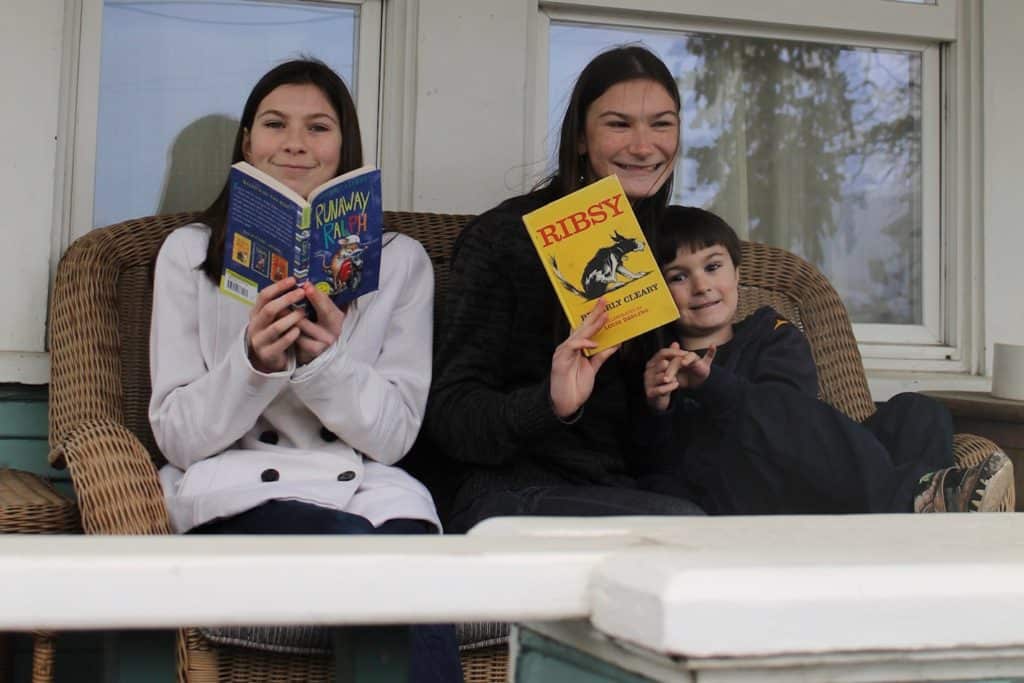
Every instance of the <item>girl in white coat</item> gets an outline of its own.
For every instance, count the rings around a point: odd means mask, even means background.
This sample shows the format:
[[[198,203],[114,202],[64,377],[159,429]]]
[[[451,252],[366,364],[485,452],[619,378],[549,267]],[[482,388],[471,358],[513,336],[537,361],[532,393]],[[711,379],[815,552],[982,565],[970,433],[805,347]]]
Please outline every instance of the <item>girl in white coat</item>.
[[[433,269],[420,243],[401,234],[385,234],[379,289],[341,310],[323,292],[288,277],[263,290],[252,308],[219,293],[228,197],[227,185],[199,222],[173,231],[160,251],[156,266],[151,337],[152,396],[149,413],[154,435],[168,463],[160,472],[172,525],[184,533],[431,533],[441,528],[431,496],[423,485],[395,465],[411,447],[422,421],[430,379],[433,294]],[[246,102],[235,143],[233,161],[245,160],[306,197],[314,187],[363,163],[355,104],[341,79],[322,62],[298,59],[273,68],[256,85]],[[413,680],[462,680],[451,627],[412,627],[411,671]],[[297,304],[305,299],[316,312],[315,321]]]

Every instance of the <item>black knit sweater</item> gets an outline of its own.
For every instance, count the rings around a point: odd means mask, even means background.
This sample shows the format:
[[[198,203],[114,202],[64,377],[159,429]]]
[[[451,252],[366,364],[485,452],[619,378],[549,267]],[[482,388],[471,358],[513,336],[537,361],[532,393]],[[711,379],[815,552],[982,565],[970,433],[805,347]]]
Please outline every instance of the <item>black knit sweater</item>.
[[[555,198],[544,190],[509,200],[470,223],[455,244],[441,335],[435,342],[435,368],[425,427],[436,449],[460,464],[461,477],[453,508],[457,510],[489,491],[521,489],[533,485],[586,484],[633,486],[624,455],[629,439],[625,386],[616,354],[599,371],[595,389],[579,420],[568,426],[557,419],[550,404],[549,377],[553,350],[569,334],[565,319],[520,217]]]

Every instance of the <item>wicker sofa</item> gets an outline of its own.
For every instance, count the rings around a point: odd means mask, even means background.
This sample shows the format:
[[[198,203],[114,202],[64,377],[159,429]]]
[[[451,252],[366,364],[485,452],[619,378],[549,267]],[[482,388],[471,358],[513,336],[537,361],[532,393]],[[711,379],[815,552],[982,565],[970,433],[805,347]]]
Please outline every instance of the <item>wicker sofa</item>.
[[[69,468],[79,503],[84,531],[91,534],[163,534],[171,533],[155,469],[163,460],[146,419],[149,396],[148,339],[151,308],[153,267],[160,245],[170,230],[191,220],[193,214],[173,214],[132,220],[93,231],[75,242],[61,260],[51,303],[50,322],[51,347],[50,426],[51,463]],[[771,304],[804,329],[810,342],[819,370],[824,399],[855,419],[862,420],[875,410],[845,308],[827,280],[810,265],[787,251],[745,242],[741,286],[741,317],[762,304]],[[179,678],[189,681],[291,681],[330,680],[331,657],[277,653],[212,643],[196,629],[183,629],[179,635]],[[412,235],[426,247],[435,268],[438,306],[442,304],[448,281],[448,263],[452,242],[469,216],[420,213],[388,212],[384,220],[390,228]],[[465,651],[463,660],[467,683],[505,680],[505,648],[500,646]],[[991,441],[968,435],[956,435],[956,452],[960,462],[974,463],[997,448]],[[1013,510],[1012,490],[1004,508]]]

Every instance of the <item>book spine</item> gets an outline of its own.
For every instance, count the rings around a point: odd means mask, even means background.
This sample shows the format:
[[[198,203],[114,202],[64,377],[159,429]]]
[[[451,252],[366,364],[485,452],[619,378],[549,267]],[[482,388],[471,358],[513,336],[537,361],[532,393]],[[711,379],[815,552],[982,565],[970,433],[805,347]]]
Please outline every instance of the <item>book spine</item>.
[[[311,207],[307,206],[301,209],[296,227],[294,257],[293,262],[293,273],[299,283],[307,279],[309,274]]]

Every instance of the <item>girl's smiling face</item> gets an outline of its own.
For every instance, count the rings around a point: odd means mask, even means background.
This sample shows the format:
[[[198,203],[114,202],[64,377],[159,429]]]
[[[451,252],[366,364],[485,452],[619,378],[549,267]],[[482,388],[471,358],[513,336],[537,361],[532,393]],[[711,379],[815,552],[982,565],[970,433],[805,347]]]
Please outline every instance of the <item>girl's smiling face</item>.
[[[635,79],[618,83],[610,87],[588,107],[585,118],[583,139],[579,142],[579,154],[587,156],[589,180],[596,180],[614,174],[618,176],[628,197],[638,199],[655,195],[672,173],[679,142],[679,116],[675,102],[663,86],[651,79]]]
[[[337,175],[340,162],[342,138],[339,116],[321,90],[313,84],[286,84],[273,89],[258,106],[251,130],[244,130],[243,155],[246,161],[275,178],[305,197],[317,186]]]

